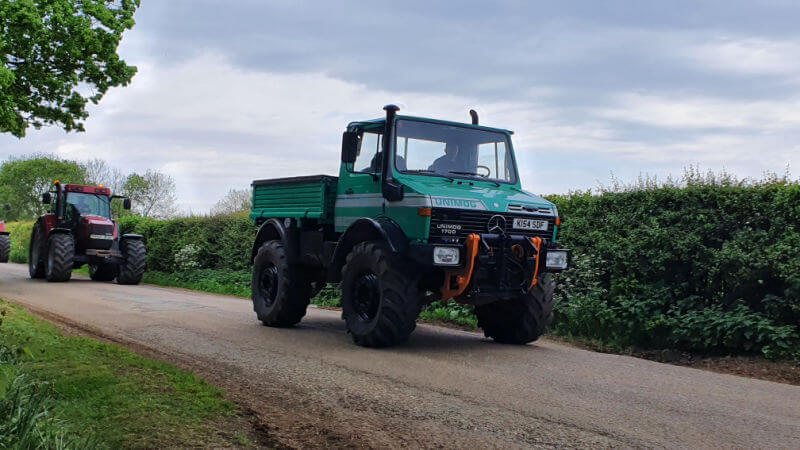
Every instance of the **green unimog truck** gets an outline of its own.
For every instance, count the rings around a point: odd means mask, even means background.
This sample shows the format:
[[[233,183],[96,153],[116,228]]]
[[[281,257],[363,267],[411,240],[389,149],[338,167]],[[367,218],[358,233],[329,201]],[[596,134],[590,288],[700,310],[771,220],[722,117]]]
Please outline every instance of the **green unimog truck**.
[[[567,270],[571,253],[555,244],[560,221],[554,204],[521,189],[509,130],[481,126],[473,110],[471,124],[397,115],[398,107],[387,105],[385,118],[350,123],[343,135],[339,177],[321,175],[253,181],[252,220],[259,227],[252,251],[253,266],[252,299],[257,318],[268,326],[285,327],[297,324],[304,316],[310,299],[328,283],[341,283],[343,318],[355,344],[380,348],[405,341],[413,330],[422,306],[441,299],[474,305],[479,324],[486,336],[503,343],[524,344],[538,339],[552,318],[553,284],[549,273]]]

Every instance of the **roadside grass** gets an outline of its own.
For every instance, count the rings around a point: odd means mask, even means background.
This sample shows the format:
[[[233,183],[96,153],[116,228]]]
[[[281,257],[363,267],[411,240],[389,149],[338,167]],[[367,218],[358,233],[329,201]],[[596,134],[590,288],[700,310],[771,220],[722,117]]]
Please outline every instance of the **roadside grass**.
[[[154,271],[146,272],[143,279],[144,283],[170,287],[177,287],[213,293],[249,298],[251,294],[251,273],[247,270],[227,270],[200,269],[196,270],[170,273]],[[433,322],[454,324],[469,329],[477,329],[477,322],[472,307],[451,302],[447,304],[437,301],[423,309],[420,315],[421,320]],[[311,300],[312,304],[325,308],[340,308],[340,291],[330,285]]]
[[[122,347],[81,336],[65,336],[52,324],[34,317],[18,306],[0,300],[0,410],[0,448],[100,448],[229,447],[248,443],[245,421],[237,413],[236,407],[225,399],[223,391],[171,365],[138,355]]]

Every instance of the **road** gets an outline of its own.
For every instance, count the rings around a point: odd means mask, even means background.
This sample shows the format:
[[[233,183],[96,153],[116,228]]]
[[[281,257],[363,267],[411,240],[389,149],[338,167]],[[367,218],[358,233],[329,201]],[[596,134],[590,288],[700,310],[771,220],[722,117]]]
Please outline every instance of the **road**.
[[[90,281],[80,275],[65,285],[28,279],[26,266],[3,263],[0,267],[0,297],[23,305],[44,317],[117,342],[191,370],[228,390],[230,397],[256,416],[270,440],[291,447],[307,446],[512,448],[519,447],[729,447],[800,448],[800,387],[721,374],[616,355],[595,353],[544,340],[524,347],[495,344],[479,334],[420,324],[408,344],[384,350],[355,347],[346,334],[339,312],[312,308],[298,328],[272,329],[257,323],[248,300],[151,286],[124,286]]]

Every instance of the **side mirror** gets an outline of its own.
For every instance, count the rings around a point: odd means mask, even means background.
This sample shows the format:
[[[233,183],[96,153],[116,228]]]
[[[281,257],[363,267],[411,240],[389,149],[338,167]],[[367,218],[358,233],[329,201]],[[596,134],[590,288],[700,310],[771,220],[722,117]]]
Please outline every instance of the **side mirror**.
[[[126,210],[130,210],[131,208],[131,199],[129,198],[124,198],[123,201],[123,209]]]
[[[46,204],[50,204],[51,202],[51,194],[48,192],[47,192],[42,195],[42,203]]]
[[[342,155],[341,159],[343,163],[354,163],[358,154],[359,146],[359,136],[357,132],[353,131],[347,131],[343,133],[342,144]]]

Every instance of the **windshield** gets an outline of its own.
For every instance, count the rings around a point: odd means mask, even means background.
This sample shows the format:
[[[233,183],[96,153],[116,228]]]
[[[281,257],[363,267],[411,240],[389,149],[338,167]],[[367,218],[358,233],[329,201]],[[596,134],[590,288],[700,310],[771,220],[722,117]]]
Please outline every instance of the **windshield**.
[[[426,122],[414,120],[399,119],[396,126],[395,166],[401,173],[416,173],[438,175],[454,178],[476,178],[511,184],[516,183],[516,172],[509,143],[508,136],[504,133],[459,126]]]
[[[86,193],[69,192],[66,199],[67,203],[67,214],[71,215],[76,212],[83,216],[90,215],[105,217],[110,219],[110,206],[109,197],[105,195],[101,195]]]

